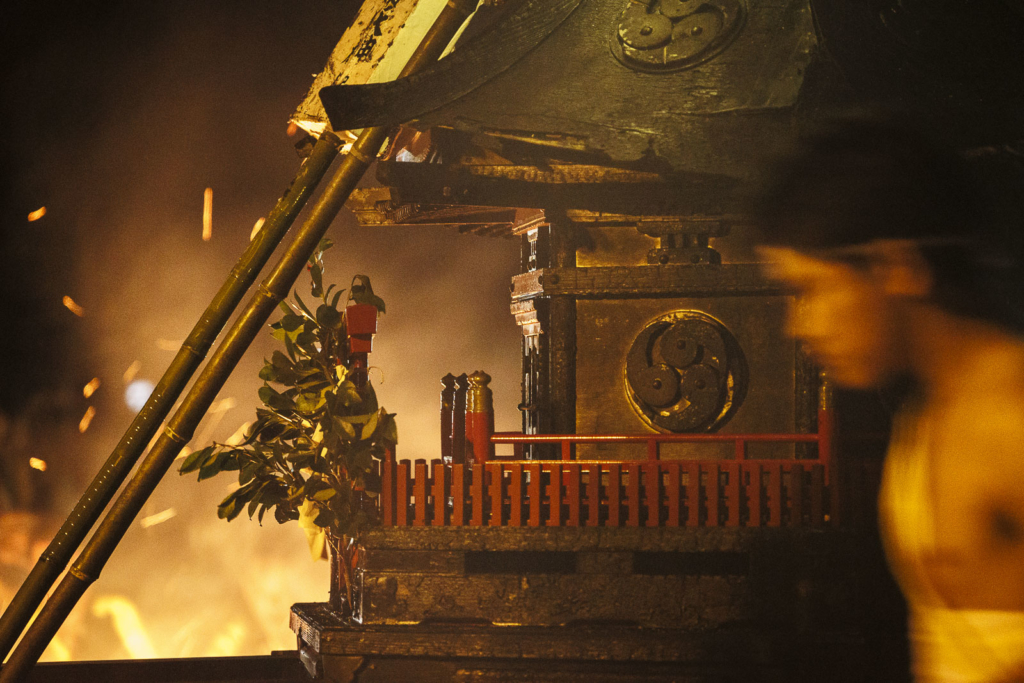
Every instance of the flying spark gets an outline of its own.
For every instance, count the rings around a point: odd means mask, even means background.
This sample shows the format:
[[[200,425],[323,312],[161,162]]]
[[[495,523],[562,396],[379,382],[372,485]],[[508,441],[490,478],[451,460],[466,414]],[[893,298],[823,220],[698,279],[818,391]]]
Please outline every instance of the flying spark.
[[[212,212],[213,192],[212,188],[207,187],[204,192],[203,227],[202,239],[205,241],[210,241],[212,237]]]
[[[174,508],[169,508],[165,510],[155,514],[145,517],[140,520],[140,525],[144,528],[149,528],[167,521],[175,517],[178,514]]]
[[[80,433],[84,433],[89,427],[96,412],[95,408],[93,406],[89,406],[79,423],[79,429]]]
[[[265,222],[265,218],[261,216],[255,223],[250,236],[250,241],[252,241],[258,233],[259,233]]]
[[[38,209],[29,213],[27,217],[28,222],[33,222],[38,220],[45,216],[47,207],[43,206]]]
[[[83,396],[86,398],[90,398],[101,385],[101,381],[98,377],[93,379],[83,387]]]
[[[29,464],[31,468],[38,470],[42,472],[45,472],[47,468],[47,463],[43,460],[32,456],[29,460]]]
[[[128,385],[134,378],[141,368],[141,364],[137,359],[127,368],[123,375],[123,382]]]
[[[73,313],[79,317],[83,317],[85,312],[83,308],[75,302],[72,298],[68,296],[63,296],[63,305],[69,309]]]
[[[170,340],[162,338],[158,338],[155,343],[158,349],[165,351],[177,351],[181,346],[184,340]]]

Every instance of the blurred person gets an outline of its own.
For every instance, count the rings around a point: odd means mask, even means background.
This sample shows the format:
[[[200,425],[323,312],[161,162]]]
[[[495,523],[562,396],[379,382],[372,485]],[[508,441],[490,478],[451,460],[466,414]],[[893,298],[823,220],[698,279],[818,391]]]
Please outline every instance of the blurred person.
[[[1024,328],[1018,260],[999,237],[983,192],[963,160],[909,125],[877,119],[847,120],[807,137],[772,174],[755,213],[765,246],[759,248],[769,274],[794,296],[786,326],[838,385],[856,389],[904,387],[884,468],[879,503],[881,531],[889,564],[908,602],[913,673],[920,682],[1024,681]]]

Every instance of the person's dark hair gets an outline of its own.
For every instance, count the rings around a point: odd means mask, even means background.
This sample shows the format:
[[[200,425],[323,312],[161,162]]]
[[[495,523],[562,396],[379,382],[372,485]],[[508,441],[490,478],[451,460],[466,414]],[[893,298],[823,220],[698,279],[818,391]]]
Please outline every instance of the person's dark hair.
[[[914,240],[932,272],[935,285],[932,298],[936,304],[956,314],[985,319],[1024,332],[1024,313],[1021,309],[1022,282],[1017,254],[999,241],[986,196],[966,162],[960,156],[913,126],[886,119],[846,119],[822,128],[800,140],[793,152],[769,171],[753,213],[762,242],[856,263],[854,250],[843,249],[884,239]]]

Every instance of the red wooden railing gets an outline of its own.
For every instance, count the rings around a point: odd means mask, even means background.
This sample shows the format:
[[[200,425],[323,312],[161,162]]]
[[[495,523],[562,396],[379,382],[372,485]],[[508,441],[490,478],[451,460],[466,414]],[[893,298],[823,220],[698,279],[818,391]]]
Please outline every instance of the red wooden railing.
[[[382,522],[389,526],[686,526],[690,527],[835,526],[838,522],[838,499],[831,464],[831,414],[823,409],[818,415],[818,434],[662,434],[640,435],[527,435],[515,433],[495,433],[492,443],[560,443],[562,461],[543,461],[498,457],[485,462],[451,465],[386,458],[382,465]],[[708,460],[660,460],[660,443],[735,443],[735,458]],[[574,443],[647,443],[648,460],[607,459],[581,461],[572,459]],[[747,444],[764,442],[816,443],[819,451],[815,459],[747,459]]]

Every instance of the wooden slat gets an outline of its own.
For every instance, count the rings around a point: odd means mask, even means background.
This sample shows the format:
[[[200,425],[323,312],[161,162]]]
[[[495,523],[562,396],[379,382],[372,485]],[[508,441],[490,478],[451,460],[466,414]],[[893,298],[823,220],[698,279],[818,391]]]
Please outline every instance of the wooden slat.
[[[640,491],[640,465],[631,463],[626,465],[627,480],[626,485],[626,502],[628,511],[627,526],[636,527],[640,525],[641,510]]]
[[[600,522],[600,511],[601,507],[600,503],[601,485],[601,466],[597,464],[592,464],[588,466],[588,480],[586,488],[587,512],[586,526],[598,526]]]
[[[659,462],[655,461],[642,464],[643,481],[647,516],[646,527],[656,527],[661,525],[661,515],[662,503],[661,467]]]
[[[413,484],[413,494],[415,497],[415,506],[414,511],[413,526],[425,526],[427,519],[427,500],[429,488],[428,483],[428,472],[425,460],[417,459],[415,462],[415,472]]]
[[[760,527],[762,523],[762,471],[760,463],[754,462],[749,462],[744,464],[746,470],[750,481],[747,485],[747,496],[749,516],[747,525],[751,527]]]
[[[819,464],[811,465],[810,474],[810,524],[814,527],[824,527],[824,467]]]
[[[505,489],[503,470],[501,463],[493,462],[486,463],[487,476],[489,480],[490,513],[489,526],[502,526],[505,521],[503,513],[503,505]]]
[[[666,525],[670,527],[678,527],[680,523],[680,512],[681,476],[679,463],[674,462],[672,463],[667,463],[665,467],[667,473],[666,494],[668,516]]]
[[[775,462],[770,463],[765,463],[765,468],[768,480],[767,487],[768,526],[776,527],[781,525],[782,496],[781,473],[781,463]]]
[[[401,460],[397,466],[396,489],[397,521],[397,526],[407,526],[409,523],[409,499],[411,492],[409,477],[410,464],[408,460]]]
[[[739,462],[728,462],[722,464],[726,473],[727,479],[727,483],[725,487],[725,491],[727,518],[725,524],[728,527],[738,527],[740,524],[741,495],[742,487],[740,486],[741,472]]]
[[[392,454],[389,451],[382,462],[381,469],[381,479],[382,485],[381,500],[382,522],[384,526],[393,526],[395,523],[395,494],[394,490],[395,476],[395,466]]]
[[[539,464],[531,464],[526,466],[530,479],[528,487],[529,491],[529,501],[530,509],[528,521],[528,525],[532,527],[537,527],[541,525],[542,514],[541,513],[541,468]]]
[[[434,505],[433,506],[433,514],[431,522],[432,526],[446,526],[448,521],[447,501],[449,496],[450,482],[450,469],[441,462],[436,462],[433,467],[434,471],[432,493]]]
[[[720,508],[720,466],[716,463],[707,464],[706,492],[707,508],[708,513],[706,525],[710,527],[717,527],[721,525]]]
[[[580,526],[581,482],[581,469],[580,465],[574,464],[568,464],[563,466],[565,473],[565,495],[567,506],[567,517],[566,522],[567,526],[574,527]]]
[[[466,522],[467,483],[466,478],[465,464],[454,464],[452,467],[452,484],[451,488],[453,500],[452,520],[452,525],[457,526],[464,526]]]
[[[803,508],[804,494],[803,477],[804,469],[802,464],[794,463],[790,469],[789,485],[787,495],[789,506],[789,517],[788,522],[789,526],[797,527],[803,525]]]
[[[471,514],[470,525],[477,526],[482,526],[484,523],[485,473],[486,474],[483,463],[476,463],[471,466],[472,477],[470,486],[471,506]]]
[[[607,526],[612,527],[621,527],[621,466],[616,463],[608,465],[608,485],[606,491],[606,495],[608,510]]]
[[[541,467],[549,474],[546,494],[549,501],[547,526],[562,526],[563,521],[561,487],[562,489],[562,470],[560,465],[545,465]]]
[[[686,470],[688,478],[686,488],[687,527],[698,527],[700,520],[700,468],[699,463],[689,461],[686,465]]]
[[[509,525],[516,527],[522,526],[523,498],[523,475],[522,466],[518,464],[508,466],[510,475],[509,484],[509,494],[510,504]]]

